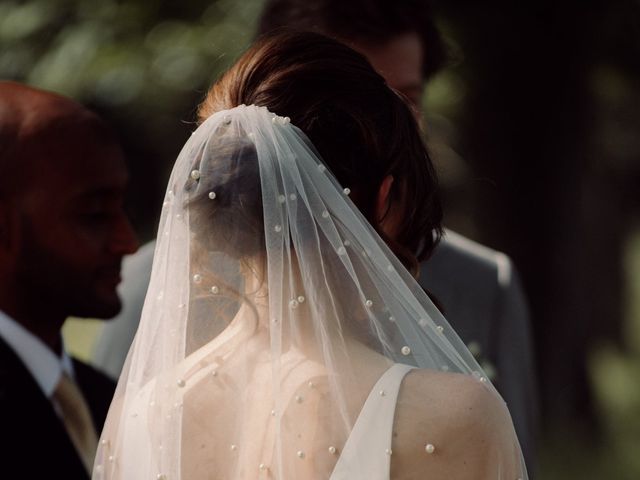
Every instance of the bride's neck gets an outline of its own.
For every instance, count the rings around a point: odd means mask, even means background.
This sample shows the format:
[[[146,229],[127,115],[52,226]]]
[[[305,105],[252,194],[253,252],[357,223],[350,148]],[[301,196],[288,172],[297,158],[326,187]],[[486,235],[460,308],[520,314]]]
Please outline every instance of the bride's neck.
[[[288,299],[282,298],[281,314],[270,302],[270,293],[268,282],[259,270],[245,271],[244,280],[245,301],[243,301],[229,327],[235,330],[239,329],[244,335],[249,336],[255,335],[268,337],[274,334],[274,330],[278,330],[283,351],[293,348],[299,351],[309,358],[314,359],[321,359],[323,355],[322,348],[318,343],[317,332],[319,326],[317,322],[322,322],[323,333],[325,342],[329,341],[334,345],[355,340],[344,337],[344,332],[340,332],[335,324],[335,319],[319,318],[311,313],[312,306],[302,291]],[[303,282],[294,282],[299,285]]]

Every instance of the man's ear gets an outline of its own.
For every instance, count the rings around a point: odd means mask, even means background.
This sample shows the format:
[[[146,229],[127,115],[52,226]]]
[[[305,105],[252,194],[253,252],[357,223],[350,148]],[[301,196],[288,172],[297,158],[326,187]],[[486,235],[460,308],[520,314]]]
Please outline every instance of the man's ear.
[[[376,205],[376,209],[375,213],[377,222],[381,225],[384,223],[384,220],[390,208],[390,198],[389,198],[392,185],[394,181],[394,177],[391,175],[387,175],[383,180],[380,186],[378,191]]]

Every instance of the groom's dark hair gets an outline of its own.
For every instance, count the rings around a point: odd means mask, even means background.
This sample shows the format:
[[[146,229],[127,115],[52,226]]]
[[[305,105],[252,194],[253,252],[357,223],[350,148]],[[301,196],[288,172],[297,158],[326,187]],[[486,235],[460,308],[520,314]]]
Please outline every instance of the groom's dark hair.
[[[424,53],[422,67],[423,78],[426,80],[446,65],[449,59],[449,51],[435,23],[428,0],[266,0],[258,24],[258,36],[284,28],[292,28],[320,33],[341,41],[349,45],[353,42],[373,46],[382,46],[393,38],[406,33],[417,33]]]
[[[218,111],[233,108],[241,104],[262,106],[279,115],[290,117],[292,123],[306,134],[341,184],[351,189],[351,198],[369,221],[384,236],[378,225],[381,219],[376,216],[379,187],[388,174],[395,178],[390,194],[390,201],[404,208],[396,240],[384,238],[409,270],[417,271],[418,262],[429,257],[440,238],[442,214],[438,193],[436,173],[425,146],[413,113],[397,93],[388,88],[384,80],[371,66],[365,57],[339,42],[318,34],[295,32],[280,32],[260,39],[214,84],[199,108],[201,122]]]

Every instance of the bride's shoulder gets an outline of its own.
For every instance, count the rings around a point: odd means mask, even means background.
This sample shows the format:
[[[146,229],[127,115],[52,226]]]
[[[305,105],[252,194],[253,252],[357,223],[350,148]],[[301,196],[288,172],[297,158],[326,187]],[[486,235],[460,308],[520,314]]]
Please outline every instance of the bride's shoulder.
[[[508,415],[505,403],[492,386],[479,378],[471,375],[444,372],[426,369],[414,369],[405,378],[401,386],[398,402],[398,408],[415,408],[413,415],[420,414],[427,420],[437,411],[439,419],[443,415],[452,417],[447,422],[450,426],[452,422],[462,422],[466,426],[490,415],[496,415],[500,417],[506,413]]]
[[[405,378],[399,393],[394,426],[392,478],[419,478],[427,468],[436,478],[465,478],[489,478],[495,473],[507,474],[506,478],[518,478],[518,448],[510,417],[504,401],[490,385],[470,375],[440,372],[423,369],[412,370]]]

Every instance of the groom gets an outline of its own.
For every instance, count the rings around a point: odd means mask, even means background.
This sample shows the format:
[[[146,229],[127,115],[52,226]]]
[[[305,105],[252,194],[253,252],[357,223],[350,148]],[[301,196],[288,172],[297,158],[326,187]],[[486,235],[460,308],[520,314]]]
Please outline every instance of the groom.
[[[0,81],[0,448],[3,470],[15,472],[14,478],[42,478],[89,479],[97,442],[115,387],[112,381],[89,366],[68,358],[59,332],[68,315],[109,319],[118,313],[121,305],[116,290],[120,277],[120,265],[123,255],[136,252],[137,242],[122,206],[127,174],[122,153],[109,128],[95,115],[69,99],[15,83]]]

